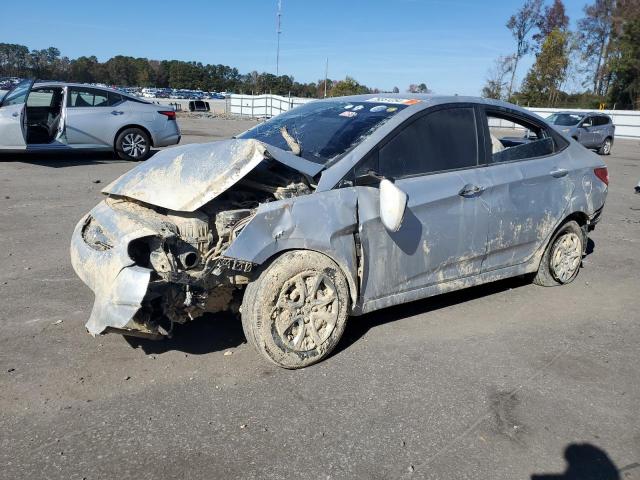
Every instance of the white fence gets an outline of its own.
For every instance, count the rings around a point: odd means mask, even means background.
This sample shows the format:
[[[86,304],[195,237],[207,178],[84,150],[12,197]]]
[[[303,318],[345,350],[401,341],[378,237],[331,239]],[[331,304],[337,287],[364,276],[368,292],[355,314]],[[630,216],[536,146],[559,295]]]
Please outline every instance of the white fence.
[[[243,116],[254,117],[271,117],[283,112],[287,111],[296,106],[312,101],[313,99],[294,97],[286,97],[274,95],[261,95],[257,96],[247,95],[233,95],[227,101],[227,113]],[[640,111],[624,110],[604,110],[598,112],[610,115],[616,128],[615,133],[616,137],[625,138],[640,138]],[[560,111],[579,112],[589,111],[585,109],[570,109],[529,107],[528,109],[544,118],[548,117],[552,113]],[[514,128],[513,123],[500,121],[499,124],[491,125],[505,128]]]
[[[236,115],[254,117],[271,117],[313,100],[308,98],[290,97],[286,97],[275,95],[257,95],[259,96],[234,94],[228,101],[229,113]]]

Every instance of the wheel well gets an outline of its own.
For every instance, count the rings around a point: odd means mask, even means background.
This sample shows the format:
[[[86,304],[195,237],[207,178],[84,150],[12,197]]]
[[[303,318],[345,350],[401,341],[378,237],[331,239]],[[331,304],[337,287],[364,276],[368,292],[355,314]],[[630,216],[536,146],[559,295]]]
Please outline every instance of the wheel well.
[[[134,124],[130,124],[120,128],[116,133],[114,137],[113,146],[114,152],[116,149],[116,144],[118,137],[120,133],[127,129],[132,128],[136,128],[144,131],[148,136],[150,140],[151,145],[149,146],[154,146],[153,143],[153,137],[148,129],[140,125]]]
[[[588,223],[588,216],[583,212],[577,211],[579,212],[574,212],[566,217],[563,221],[559,226],[558,228],[559,228],[563,225],[569,221],[573,220],[577,222],[580,227],[585,227]]]

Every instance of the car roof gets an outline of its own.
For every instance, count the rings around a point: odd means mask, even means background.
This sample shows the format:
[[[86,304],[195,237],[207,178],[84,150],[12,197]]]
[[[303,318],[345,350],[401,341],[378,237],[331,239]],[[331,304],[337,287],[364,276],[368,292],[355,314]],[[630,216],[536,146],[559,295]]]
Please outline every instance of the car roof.
[[[595,115],[608,117],[610,116],[602,112],[588,111],[557,111],[559,112],[554,112],[552,113],[561,114],[569,114],[586,116],[589,115]]]
[[[117,93],[122,93],[121,91],[111,87],[95,85],[83,83],[79,83],[56,81],[37,81],[34,83],[34,87],[49,86],[66,86],[88,88],[92,88],[110,91]]]
[[[517,105],[498,100],[481,97],[455,95],[433,94],[402,93],[380,93],[376,94],[368,94],[339,97],[330,97],[319,100],[319,102],[341,100],[359,102],[380,99],[380,103],[384,103],[385,99],[397,101],[404,100],[419,100],[418,104],[410,105],[418,110],[425,109],[439,104],[460,103],[471,103],[501,108],[506,108],[520,112],[526,115],[541,118],[536,114]]]

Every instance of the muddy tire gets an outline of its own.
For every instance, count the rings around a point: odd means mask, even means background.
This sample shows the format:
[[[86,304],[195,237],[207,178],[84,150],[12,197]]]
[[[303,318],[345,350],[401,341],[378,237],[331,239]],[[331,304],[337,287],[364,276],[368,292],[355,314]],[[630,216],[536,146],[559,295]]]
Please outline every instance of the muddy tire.
[[[575,279],[579,272],[582,261],[585,240],[583,231],[576,221],[569,221],[561,226],[551,239],[544,253],[537,273],[534,279],[535,284],[543,286],[556,286],[570,283]]]
[[[599,148],[597,153],[601,155],[610,155],[611,151],[612,143],[613,143],[611,138],[607,137]]]
[[[265,358],[279,366],[289,369],[303,368],[324,359],[334,348],[343,334],[349,310],[349,293],[347,281],[340,269],[331,259],[319,253],[310,251],[291,251],[283,254],[274,261],[246,288],[241,309],[242,324],[248,343],[252,344]]]
[[[145,160],[149,157],[151,148],[151,140],[148,134],[143,130],[139,128],[127,128],[118,135],[115,142],[115,150],[118,157],[124,160],[139,161]]]

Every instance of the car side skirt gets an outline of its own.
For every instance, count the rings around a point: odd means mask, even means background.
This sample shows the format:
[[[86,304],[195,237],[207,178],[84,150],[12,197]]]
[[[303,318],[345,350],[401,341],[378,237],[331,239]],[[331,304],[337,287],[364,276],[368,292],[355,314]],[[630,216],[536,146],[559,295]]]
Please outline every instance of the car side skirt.
[[[508,278],[531,273],[536,272],[540,262],[541,254],[545,249],[541,249],[527,262],[466,277],[456,279],[423,287],[413,290],[395,294],[381,298],[371,300],[354,306],[351,313],[353,315],[360,315],[381,309],[438,295],[445,293],[492,282]]]

